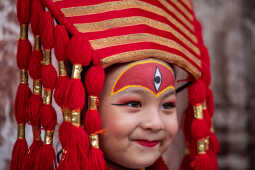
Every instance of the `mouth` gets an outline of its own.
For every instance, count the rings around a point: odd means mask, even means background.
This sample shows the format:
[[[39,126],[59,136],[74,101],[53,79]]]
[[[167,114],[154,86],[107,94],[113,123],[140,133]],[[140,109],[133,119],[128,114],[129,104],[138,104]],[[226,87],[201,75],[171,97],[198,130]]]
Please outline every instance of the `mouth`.
[[[159,142],[159,140],[152,141],[144,140],[136,140],[136,142],[140,145],[147,147],[155,147]]]

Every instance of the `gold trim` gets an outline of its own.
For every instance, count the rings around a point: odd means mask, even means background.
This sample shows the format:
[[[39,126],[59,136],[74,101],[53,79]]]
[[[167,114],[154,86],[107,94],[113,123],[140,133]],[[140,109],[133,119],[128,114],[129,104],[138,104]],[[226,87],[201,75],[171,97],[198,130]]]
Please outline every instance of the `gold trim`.
[[[152,57],[153,58],[155,58],[160,59],[169,63],[173,63],[185,69],[192,74],[195,78],[199,78],[201,76],[201,72],[194,66],[188,61],[181,56],[180,56],[176,54],[160,50],[152,49],[147,49],[143,50],[140,50],[130,51],[122,53],[120,53],[101,59],[101,63],[104,68],[105,68],[117,63],[125,63],[133,61],[136,61]]]
[[[183,3],[187,5],[186,6],[190,8],[192,11],[192,6],[189,0],[182,0]]]
[[[40,46],[41,48],[40,43],[40,35],[35,35],[34,40],[34,50],[39,51],[41,49]]]
[[[42,63],[43,65],[47,65],[51,64],[51,50],[50,49],[46,49],[45,51],[44,49],[44,55]]]
[[[86,23],[74,24],[75,27],[82,33],[94,32],[99,31],[103,31],[114,27],[115,28],[119,27],[132,26],[143,24],[149,26],[153,28],[158,29],[172,33],[174,36],[185,44],[193,50],[196,54],[200,55],[200,50],[189,40],[184,37],[184,36],[169,25],[152,19],[140,16],[133,16],[131,17],[127,17],[110,19],[97,22],[90,23]],[[197,42],[197,38],[192,34],[191,34],[187,37],[190,37],[193,42]]]
[[[88,96],[88,110],[97,110],[97,107],[99,100],[97,96]]]
[[[204,102],[203,102],[202,106],[203,110],[207,110],[207,105],[206,101]]]
[[[204,139],[205,149],[206,151],[209,150],[210,139],[209,141],[210,136],[209,138],[209,136]]]
[[[197,105],[193,106],[194,116],[194,118],[199,119],[203,119],[203,108],[202,104]]]
[[[198,154],[205,154],[206,152],[206,148],[205,144],[204,139],[201,139],[197,141],[197,150]]]
[[[17,138],[20,139],[24,139],[25,137],[25,125],[23,124],[18,124],[17,133]]]
[[[185,15],[186,16],[192,21],[194,20],[193,15],[178,1],[180,0],[171,0],[171,2],[173,2]]]
[[[99,136],[97,135],[91,135],[90,137],[89,135],[90,141],[90,142],[93,148],[95,148],[99,149]]]
[[[90,42],[92,46],[95,50],[109,47],[114,46],[129,44],[133,43],[146,42],[151,42],[172,48],[184,53],[187,57],[188,57],[198,65],[201,65],[201,63],[199,59],[191,53],[185,48],[184,47],[173,40],[159,36],[147,33],[138,33],[136,34],[132,34],[117,36],[110,37],[93,40],[90,40]]]
[[[23,40],[27,40],[28,38],[28,25],[27,24],[24,24],[20,25],[20,39]]]
[[[63,114],[63,121],[66,122],[71,122],[71,111],[67,108],[65,108],[62,110]]]
[[[52,144],[53,142],[53,137],[54,131],[50,130],[46,130],[45,133],[44,144]]]
[[[52,93],[51,89],[44,89],[43,104],[50,105],[52,100]]]
[[[81,78],[82,66],[83,65],[78,64],[74,64],[73,67],[72,71],[72,75],[71,78],[76,79],[80,79]]]
[[[20,72],[20,84],[27,84],[28,82],[28,74],[27,70],[23,69],[21,69]]]
[[[59,61],[59,75],[62,76],[67,76],[67,73],[64,61]]]
[[[37,95],[41,95],[42,91],[42,85],[40,80],[34,80],[33,83],[33,93]]]
[[[61,11],[64,13],[65,17],[70,17],[88,15],[97,14],[111,11],[122,10],[128,9],[135,8],[141,9],[164,17],[168,19],[168,21],[172,23],[178,27],[181,30],[188,35],[190,33],[185,27],[169,14],[167,12],[160,8],[152,4],[137,0],[127,0],[123,1],[120,1],[106,2],[94,5],[81,6],[75,7],[62,8]],[[164,1],[160,1],[163,6],[165,6],[193,31],[194,31],[194,27],[190,21],[189,21],[180,13],[174,8],[165,2]],[[186,12],[188,17],[192,20],[193,20],[193,16],[187,11]]]
[[[80,112],[78,111],[72,111],[71,114],[71,123],[75,126],[79,127],[80,125]]]

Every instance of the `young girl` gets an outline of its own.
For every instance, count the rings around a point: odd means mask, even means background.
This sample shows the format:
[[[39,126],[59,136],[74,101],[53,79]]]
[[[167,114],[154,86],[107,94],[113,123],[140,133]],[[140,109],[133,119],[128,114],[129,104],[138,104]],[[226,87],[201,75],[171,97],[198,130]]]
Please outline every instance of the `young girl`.
[[[164,170],[168,169],[162,158],[163,154],[171,144],[178,130],[179,125],[176,109],[176,93],[182,89],[188,86],[188,106],[184,114],[183,130],[187,151],[180,166],[181,170],[195,169],[193,170],[217,169],[217,163],[218,143],[212,127],[213,105],[212,93],[209,87],[210,83],[209,57],[206,48],[203,43],[200,23],[196,20],[190,0],[113,0],[109,1],[103,0],[88,1],[84,0],[35,0],[31,1],[17,1],[18,16],[21,26],[21,34],[18,52],[18,62],[24,60],[23,54],[29,54],[28,42],[27,35],[27,25],[31,16],[31,26],[35,39],[34,49],[28,67],[20,67],[22,81],[16,97],[16,107],[26,106],[26,111],[16,115],[18,125],[18,137],[14,148],[11,169],[74,169],[103,170],[112,169],[116,170],[135,169]],[[56,103],[61,107],[64,120],[59,129],[59,136],[63,149],[59,165],[55,163],[56,156],[52,144],[54,129],[56,125],[56,114],[51,101],[53,90]],[[24,126],[27,121],[33,126],[34,138],[32,146],[28,149],[25,141]],[[51,63],[51,50],[53,46],[56,57],[59,62],[59,76],[56,82],[56,72]],[[177,80],[174,67],[179,67],[187,72],[187,77],[181,80]],[[26,69],[34,81],[33,95],[29,93],[26,76]],[[64,64],[68,59],[72,64],[72,74],[68,79]],[[40,129],[41,125],[45,133],[43,144],[40,139]],[[40,66],[41,55],[39,38],[40,36],[43,48],[43,58]],[[40,81],[44,92],[43,99],[40,104]],[[177,82],[182,81],[185,85],[180,88],[175,87]],[[19,121],[25,114],[29,115],[27,120]],[[52,15],[56,20],[57,26],[54,26]],[[81,74],[83,67],[88,71]],[[41,74],[35,74],[39,69]],[[28,20],[23,20],[26,15]],[[27,12],[32,9],[31,13]]]

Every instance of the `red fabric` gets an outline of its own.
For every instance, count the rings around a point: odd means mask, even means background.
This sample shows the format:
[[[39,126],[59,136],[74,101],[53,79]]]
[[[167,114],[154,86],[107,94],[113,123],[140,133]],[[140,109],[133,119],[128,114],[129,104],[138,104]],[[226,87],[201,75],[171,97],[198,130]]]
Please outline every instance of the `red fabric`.
[[[21,38],[18,42],[18,46],[16,60],[17,58],[17,64],[20,70],[21,69],[27,69],[28,67],[30,56],[32,52],[32,47],[30,42],[28,41],[30,40],[21,40]]]
[[[29,20],[30,20],[30,16],[31,0],[17,0],[17,17],[20,24],[28,24]]]
[[[12,153],[12,157],[10,165],[10,170],[21,170],[22,166],[23,166],[23,162],[25,159],[25,157],[28,151],[28,148],[27,143],[25,139],[17,139],[14,145],[14,147]]]
[[[31,23],[31,29],[34,35],[39,35],[40,33],[40,20],[41,14],[42,14],[44,10],[41,4],[40,0],[33,0],[32,4]]]

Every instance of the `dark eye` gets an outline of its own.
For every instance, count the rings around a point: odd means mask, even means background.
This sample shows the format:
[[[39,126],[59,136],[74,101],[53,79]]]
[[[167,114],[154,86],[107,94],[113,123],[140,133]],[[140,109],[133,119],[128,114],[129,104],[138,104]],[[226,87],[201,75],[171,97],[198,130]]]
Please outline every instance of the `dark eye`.
[[[165,103],[162,105],[163,109],[172,109],[176,107],[176,106],[174,102],[169,102]]]
[[[129,107],[131,107],[138,108],[142,106],[140,102],[136,101],[131,101],[124,104],[127,105]]]
[[[112,105],[121,106],[126,106],[134,108],[138,108],[142,107],[142,106],[141,102],[137,101],[131,101],[121,104],[114,104]]]

